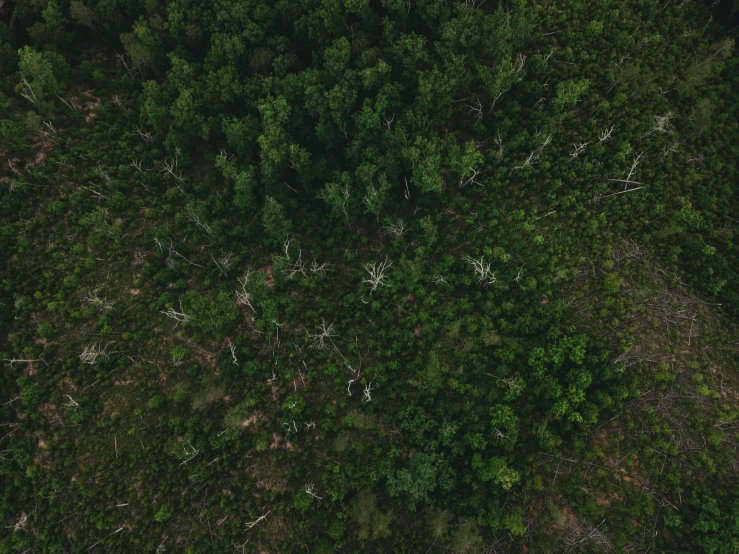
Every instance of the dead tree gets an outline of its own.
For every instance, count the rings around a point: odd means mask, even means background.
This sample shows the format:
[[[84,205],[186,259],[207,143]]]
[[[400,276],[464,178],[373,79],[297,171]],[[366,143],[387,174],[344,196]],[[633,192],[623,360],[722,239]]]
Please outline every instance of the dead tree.
[[[516,170],[521,170],[532,166],[537,164],[541,161],[539,156],[534,149],[529,155],[528,158],[524,161],[522,165],[516,165],[510,170],[509,174]]]
[[[189,264],[197,267],[204,268],[204,266],[193,262],[188,259],[183,255],[177,251],[173,247],[173,243],[170,238],[169,245],[163,244],[156,236],[154,240],[161,253],[166,249],[168,251],[168,255],[167,259],[165,263],[170,269],[174,268],[175,264],[175,257],[179,258],[183,260]]]
[[[496,136],[494,140],[495,143],[498,147],[498,151],[496,155],[497,159],[499,160],[502,158],[504,150],[503,144],[500,135],[499,131],[497,131]]]
[[[481,7],[486,1],[487,0],[465,0],[465,6],[466,6],[473,11],[475,11]]]
[[[474,169],[475,168],[470,167],[469,170],[472,175],[468,177],[467,173],[461,174],[458,184],[458,188],[463,188],[469,184],[475,184],[481,186],[483,185],[477,181],[476,182],[476,178],[479,172]]]
[[[65,407],[69,407],[74,408],[75,411],[80,407],[78,403],[69,395],[65,395],[69,400],[69,402],[64,404]]]
[[[642,185],[642,183],[632,180],[632,178],[639,164],[642,153],[640,153],[635,158],[631,166],[626,179],[615,179],[611,178],[605,179],[606,181],[624,183],[624,190],[613,193],[602,195],[599,193],[594,196],[594,200],[596,204],[602,199],[617,195],[628,193],[643,188],[642,186],[636,187],[629,189],[627,185],[631,184]]]
[[[679,142],[674,142],[671,146],[665,147],[663,150],[663,158],[667,157],[668,154],[673,153],[678,151],[680,146]]]
[[[365,387],[363,392],[363,396],[364,396],[363,400],[368,403],[371,402],[372,398],[371,399],[372,384],[370,381]]]
[[[272,510],[269,510],[269,511],[252,521],[245,524],[246,529],[248,530],[253,528],[254,527],[266,518]]]
[[[604,129],[600,134],[599,138],[599,142],[601,143],[610,138],[612,133],[615,126],[613,126],[609,129]]]
[[[313,340],[315,346],[325,350],[330,348],[337,349],[332,339],[338,336],[334,331],[333,324],[326,325],[325,319],[322,319],[322,323],[317,327],[318,331],[317,333],[308,333],[309,338]]]
[[[550,133],[545,137],[544,141],[539,147],[539,151],[543,151],[551,142],[554,133]]]
[[[283,272],[287,277],[288,279],[292,279],[298,275],[305,277],[307,277],[307,262],[302,260],[302,249],[298,248],[298,257],[294,261],[291,257],[289,250],[292,239],[287,239],[284,244],[284,251],[285,255],[282,259],[287,263]]]
[[[228,344],[232,358],[232,365],[234,365],[239,366],[238,361],[235,352],[236,347],[229,338],[228,340]]]
[[[125,60],[125,58],[124,54],[118,54],[116,51],[116,56],[121,63],[129,74],[132,79],[135,79],[133,72],[131,70]]]
[[[188,440],[186,445],[183,444],[183,452],[186,459],[178,465],[185,465],[194,458],[199,455],[200,451],[193,447],[190,441]]]
[[[32,86],[26,77],[21,77],[21,84],[23,88],[20,94],[25,98],[35,104],[37,103],[37,98],[34,90]]]
[[[57,98],[63,102],[67,107],[73,111],[79,111],[79,107],[74,100],[75,99],[70,99],[69,101],[58,95],[57,94]]]
[[[4,527],[7,529],[13,529],[13,532],[17,532],[17,531],[25,529],[28,517],[26,513],[22,513],[18,520],[14,525]]]
[[[214,238],[214,234],[208,223],[196,213],[193,207],[189,206],[186,210],[186,215],[188,219],[194,223],[202,228],[210,238]]]
[[[224,268],[225,271],[229,271],[234,262],[233,253],[229,251],[228,253],[221,253],[220,259],[218,260],[219,268]]]
[[[183,309],[180,300],[180,310],[179,312],[170,307],[165,311],[159,311],[163,314],[170,318],[176,321],[175,329],[181,322],[188,322],[192,320],[191,316],[185,313]]]
[[[362,282],[371,285],[371,292],[373,292],[379,287],[387,286],[385,273],[392,265],[392,261],[390,261],[386,258],[383,262],[377,263],[376,262],[368,263],[364,266],[365,271],[367,271],[368,276],[364,278]]]
[[[573,144],[573,150],[570,154],[571,159],[576,159],[586,148],[590,143],[591,142],[586,142],[588,143]]]
[[[179,367],[183,362],[185,356],[184,352],[179,352],[181,351],[177,350],[173,352],[172,353],[172,362],[174,367]]]
[[[125,109],[127,103],[123,100],[117,95],[114,95],[111,100],[112,103],[117,106],[123,109]]]
[[[8,362],[11,366],[15,363],[33,363],[38,361],[42,361],[44,364],[48,366],[48,364],[40,357],[36,359],[4,359],[1,361]]]
[[[467,106],[468,110],[474,115],[475,121],[474,126],[478,125],[481,121],[483,117],[483,107],[479,97],[476,97],[474,101]]]
[[[247,290],[248,281],[251,271],[248,269],[246,274],[243,278],[239,278],[238,280],[241,286],[241,290],[235,290],[236,302],[239,305],[243,305],[248,306],[256,315],[256,311],[251,302],[250,294]]]
[[[436,274],[432,279],[435,284],[439,285],[442,284],[440,283],[449,284],[447,280],[444,276],[440,274]]]
[[[389,218],[385,220],[387,221],[385,228],[388,232],[398,238],[405,235],[409,230],[406,223],[402,218],[397,218],[389,221]]]
[[[106,351],[110,343],[106,344],[105,347],[101,347],[99,343],[97,344],[93,343],[86,346],[79,357],[82,362],[87,365],[94,365],[98,363],[98,359],[102,357],[107,358],[108,354]]]
[[[466,259],[467,263],[473,266],[477,280],[487,286],[495,283],[497,279],[491,269],[491,264],[484,261],[484,256],[477,260],[474,259],[468,256]]]
[[[325,276],[326,272],[330,269],[330,263],[325,262],[320,264],[314,259],[311,263],[310,270],[312,274],[316,275],[320,275],[321,277]]]
[[[656,132],[664,134],[665,133],[671,133],[672,131],[670,124],[670,120],[672,117],[672,113],[668,112],[665,116],[653,116],[655,122],[653,127],[646,133],[642,136],[645,136]]]
[[[134,168],[141,173],[142,173],[146,172],[142,169],[142,162],[140,161],[132,160],[129,166]],[[145,170],[148,171],[150,170]]]
[[[98,296],[96,291],[86,293],[85,299],[90,303],[97,307],[101,311],[109,311],[113,309],[114,303],[113,301],[107,301],[107,299],[100,299]]]
[[[182,176],[181,172],[178,167],[178,158],[179,150],[177,150],[174,158],[166,158],[160,165],[160,173],[171,176],[174,180],[177,187],[184,196],[188,196],[181,187],[185,180]]]
[[[309,495],[315,498],[320,501],[323,497],[317,495],[314,491],[314,484],[310,483],[312,484],[306,484],[305,487],[305,492]]]
[[[136,133],[144,140],[148,142],[152,141],[153,140],[153,136],[150,132],[146,132],[137,126],[136,129]]]

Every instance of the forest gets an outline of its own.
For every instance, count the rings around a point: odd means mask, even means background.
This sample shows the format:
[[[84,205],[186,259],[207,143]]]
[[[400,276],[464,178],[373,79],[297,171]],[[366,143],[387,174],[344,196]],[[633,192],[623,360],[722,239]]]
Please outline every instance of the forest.
[[[739,553],[739,249],[733,234],[739,227],[739,1],[671,0],[9,0],[0,4],[0,553],[453,553]]]

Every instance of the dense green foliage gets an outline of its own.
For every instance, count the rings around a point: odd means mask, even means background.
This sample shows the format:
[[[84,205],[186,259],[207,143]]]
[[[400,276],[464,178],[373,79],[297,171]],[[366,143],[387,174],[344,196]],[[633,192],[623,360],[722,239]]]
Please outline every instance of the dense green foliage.
[[[645,0],[542,3],[433,0],[214,0],[18,0],[11,27],[0,22],[0,360],[0,552],[502,552],[739,552],[737,346],[739,315],[739,251],[733,241],[739,177],[739,59],[730,33],[699,3]]]

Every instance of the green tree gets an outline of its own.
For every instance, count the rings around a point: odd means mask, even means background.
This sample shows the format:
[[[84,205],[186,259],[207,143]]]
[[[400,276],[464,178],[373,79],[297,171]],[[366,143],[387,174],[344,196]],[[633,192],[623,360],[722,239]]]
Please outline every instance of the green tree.
[[[291,111],[290,105],[283,96],[269,97],[259,104],[258,108],[262,119],[262,134],[257,138],[260,148],[261,168],[263,178],[268,182],[273,181],[279,174],[283,161],[287,159],[290,142],[285,126],[289,119]]]
[[[40,53],[28,46],[26,46],[18,51],[19,59],[18,67],[20,76],[20,82],[16,87],[16,91],[35,105],[40,109],[49,109],[44,102],[48,96],[61,94],[65,88],[65,81],[69,68],[64,58],[55,52],[48,51]]]
[[[276,200],[273,197],[267,196],[262,212],[262,218],[264,226],[269,237],[281,244],[286,239],[292,228],[292,224],[290,220],[287,216],[284,207]]]
[[[351,177],[349,173],[345,172],[339,172],[334,177],[334,181],[325,184],[318,196],[331,206],[333,215],[344,215],[348,229],[351,229],[350,218],[349,214],[353,204],[353,197],[351,185]]]
[[[235,327],[239,316],[239,310],[228,293],[220,292],[212,299],[202,295],[195,291],[190,291],[181,297],[181,304],[183,311],[191,317],[195,324],[207,332],[215,335],[220,338],[224,336]]]
[[[168,521],[174,514],[174,510],[170,505],[165,503],[159,507],[154,515],[154,521],[160,523],[164,523]]]

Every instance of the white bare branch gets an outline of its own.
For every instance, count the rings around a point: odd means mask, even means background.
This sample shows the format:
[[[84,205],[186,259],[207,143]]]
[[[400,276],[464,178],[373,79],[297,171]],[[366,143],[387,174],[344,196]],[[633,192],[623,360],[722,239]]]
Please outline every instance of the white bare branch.
[[[108,184],[112,181],[112,179],[108,173],[104,170],[102,164],[98,160],[98,164],[95,172]]]
[[[549,133],[551,134],[548,134],[543,143],[539,146],[539,150],[542,151],[550,144],[552,139],[553,133]]]
[[[146,132],[140,128],[138,126],[136,129],[136,133],[143,139],[148,142],[152,141],[153,139],[151,132]]]
[[[497,131],[497,135],[495,139],[494,140],[495,143],[498,147],[498,152],[496,155],[499,161],[502,157],[504,150],[503,144],[500,135],[499,131]]]
[[[22,513],[22,514],[18,520],[14,525],[4,527],[7,529],[13,529],[13,532],[16,532],[25,528],[27,521],[28,517],[26,513]]]
[[[310,270],[312,274],[317,274],[323,277],[330,268],[331,263],[325,262],[319,265],[317,261],[314,258],[311,263]]]
[[[117,106],[123,109],[125,109],[126,105],[126,102],[119,97],[118,95],[114,95],[111,100],[112,103]]]
[[[214,236],[213,232],[208,223],[203,220],[194,210],[194,208],[190,205],[186,211],[186,215],[188,219],[196,224],[202,228],[210,238],[213,238]]]
[[[232,365],[234,365],[239,366],[238,361],[235,352],[236,347],[229,338],[228,340],[228,345],[231,353],[232,359]]]
[[[541,161],[539,156],[536,151],[532,151],[522,165],[518,165],[513,167],[509,173],[509,174],[516,170],[523,169],[533,166]]]
[[[185,261],[189,264],[197,267],[204,268],[202,265],[192,262],[173,248],[173,243],[170,238],[169,245],[164,244],[155,236],[154,241],[162,253],[166,249],[168,252],[168,256],[166,262],[167,267],[174,268],[175,264],[175,257],[180,258]]]
[[[250,294],[247,290],[248,281],[251,271],[248,269],[246,274],[243,278],[239,278],[238,280],[241,286],[241,290],[235,290],[236,302],[239,305],[243,305],[247,306],[255,313],[257,313],[251,302],[250,298]]]
[[[34,104],[38,101],[32,86],[28,81],[26,77],[21,78],[21,83],[24,87],[21,95],[30,101]]]
[[[101,357],[105,358],[109,355],[106,351],[110,343],[106,344],[105,347],[101,347],[99,343],[93,343],[88,345],[87,345],[79,357],[82,362],[87,365],[95,365]]]
[[[284,249],[285,255],[283,259],[285,260],[287,265],[283,271],[288,279],[293,279],[296,275],[300,275],[307,278],[307,262],[302,260],[302,249],[298,248],[298,256],[296,260],[292,260],[289,250],[292,239],[287,239],[284,244]]]
[[[573,144],[573,151],[570,155],[571,159],[576,159],[586,148],[590,143],[591,142],[586,142],[588,143]]]
[[[64,404],[64,406],[69,407],[79,408],[80,407],[78,403],[69,395],[64,395],[68,397],[69,399],[69,403]]]
[[[129,166],[134,168],[138,171],[142,173],[145,171],[142,168],[142,162],[140,161],[132,160]]]
[[[663,153],[663,158],[668,156],[668,154],[673,153],[678,151],[680,146],[679,142],[675,142],[670,146],[664,148]]]
[[[333,342],[333,338],[338,336],[334,331],[333,324],[326,325],[325,319],[322,319],[321,325],[317,326],[318,332],[316,333],[308,333],[308,336],[314,341],[314,345],[322,349],[327,349],[330,347],[337,349]]]
[[[74,99],[69,100],[69,101],[65,99],[58,95],[57,94],[57,98],[63,102],[67,107],[73,111],[77,111],[79,110],[79,106],[75,103]]]
[[[270,510],[264,514],[256,519],[252,521],[245,524],[245,526],[247,530],[251,529],[265,519],[269,514],[273,510]]]
[[[4,359],[1,361],[8,362],[11,366],[15,363],[33,363],[39,361],[45,362],[43,363],[48,366],[48,364],[41,358],[37,358],[39,359]]]
[[[56,135],[57,133],[56,129],[54,127],[50,120],[49,122],[43,121],[43,125],[47,127],[51,133],[51,134]]]
[[[495,283],[497,279],[491,269],[491,264],[484,261],[484,256],[477,260],[474,259],[468,256],[466,259],[467,263],[473,266],[477,280],[487,286]]]
[[[392,265],[392,261],[390,261],[386,258],[383,262],[378,263],[374,262],[365,264],[364,268],[369,275],[361,282],[371,284],[371,292],[374,292],[379,286],[387,286],[385,273]]]
[[[639,163],[642,153],[639,153],[635,158],[633,162],[628,175],[626,179],[626,182],[632,182],[631,179]]]
[[[458,184],[458,188],[462,188],[466,186],[471,183],[477,185],[482,186],[482,184],[475,180],[479,172],[474,169],[475,168],[470,167],[469,170],[472,174],[469,178],[466,173],[461,175]]]
[[[320,501],[323,497],[317,495],[314,491],[314,484],[310,483],[312,484],[306,484],[305,487],[305,492],[309,495],[315,498]]]
[[[487,0],[465,0],[465,5],[472,10],[475,11],[481,7],[486,1]]]
[[[183,309],[180,300],[180,310],[179,312],[170,307],[165,311],[159,311],[168,317],[176,321],[176,327],[183,322],[188,322],[192,320],[191,316],[185,313]]]
[[[186,445],[183,444],[183,452],[186,459],[178,465],[186,465],[190,461],[196,457],[200,452],[200,451],[194,448],[189,440],[188,440]],[[188,446],[189,444],[189,450]]]
[[[672,132],[670,121],[672,117],[672,113],[668,112],[665,116],[654,116],[655,123],[651,130],[646,134],[650,134],[655,132],[664,133],[668,133]]]
[[[599,142],[603,142],[611,137],[612,132],[615,127],[615,125],[608,129],[604,129],[600,134],[599,138]]]
[[[177,350],[175,350],[172,354],[172,362],[174,367],[179,367],[183,362],[185,355],[185,353],[181,351]]]
[[[94,305],[101,311],[108,311],[113,309],[114,305],[114,301],[107,301],[107,299],[100,299],[98,296],[96,291],[86,293],[85,299],[90,303]]]
[[[483,115],[483,107],[479,97],[476,96],[475,100],[467,106],[468,110],[472,113],[475,118],[474,126],[480,123],[482,119]]]
[[[369,384],[365,385],[365,387],[363,393],[364,398],[363,399],[364,401],[369,403],[372,399],[370,394],[373,389],[372,388],[372,383],[370,382]]]
[[[406,223],[402,218],[398,218],[394,219],[386,218],[386,223],[385,230],[386,230],[397,238],[405,235],[409,230]]]
[[[446,278],[440,274],[436,274],[432,279],[434,283],[438,285],[442,283],[447,284],[449,284]]]

